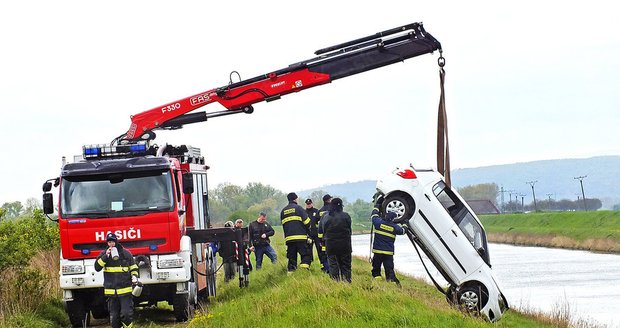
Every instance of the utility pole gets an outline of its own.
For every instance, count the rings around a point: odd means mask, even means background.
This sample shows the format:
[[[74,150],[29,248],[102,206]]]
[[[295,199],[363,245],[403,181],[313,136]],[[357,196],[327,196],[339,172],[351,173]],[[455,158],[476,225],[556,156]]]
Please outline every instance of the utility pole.
[[[522,197],[521,198],[522,212],[525,213],[524,204],[524,196],[527,194],[518,194]]]
[[[512,203],[512,195],[515,194],[515,203],[517,202],[517,198],[516,191],[514,190],[508,190],[509,196],[510,198],[509,205],[513,204]],[[516,205],[514,210],[515,212],[516,210]]]
[[[587,175],[585,176],[581,176],[575,177],[573,178],[579,180],[581,188],[582,193],[582,197],[584,205],[584,211],[587,211],[586,199],[583,186],[583,179],[587,177]]]
[[[545,194],[548,196],[548,209],[550,212],[551,208],[551,196],[554,194],[550,193]]]
[[[501,197],[501,204],[500,208],[503,213],[504,210],[504,193],[508,191],[504,190],[503,184],[500,189]]]
[[[533,181],[529,181],[525,183],[530,185],[532,189],[534,204],[534,210],[536,213],[537,209],[537,206],[535,194],[535,190],[534,186],[538,181],[537,180]]]

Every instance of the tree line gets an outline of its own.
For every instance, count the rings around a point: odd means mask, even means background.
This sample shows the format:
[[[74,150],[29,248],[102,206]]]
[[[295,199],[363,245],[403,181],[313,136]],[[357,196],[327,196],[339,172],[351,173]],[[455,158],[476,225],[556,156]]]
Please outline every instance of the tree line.
[[[498,200],[500,197],[500,189],[496,183],[484,183],[482,184],[472,185],[456,189],[465,200],[490,200],[496,207],[504,212],[546,211],[577,211],[584,210],[584,199],[575,200],[563,199],[559,200],[549,199],[537,199],[535,204],[533,200],[528,203],[523,202],[523,199],[519,200],[517,197],[501,204]],[[602,203],[600,199],[594,198],[586,198],[585,203],[586,210],[597,210],[602,207]]]
[[[288,204],[286,193],[271,186],[257,182],[250,182],[245,187],[228,183],[223,183],[214,188],[209,190],[209,215],[214,226],[220,225],[229,220],[233,221],[238,218],[243,219],[246,224],[257,218],[259,212],[267,213],[267,219],[270,224],[276,226],[281,225],[280,214],[281,209]],[[354,202],[349,202],[341,196],[332,194],[330,196],[343,198],[344,210],[350,214],[353,225],[359,228],[370,228],[369,219],[373,206],[373,202],[367,202],[359,199]],[[330,192],[322,190],[317,190],[308,195],[300,196],[299,205],[305,207],[304,200],[311,197],[314,205],[317,209],[323,206],[322,196]]]

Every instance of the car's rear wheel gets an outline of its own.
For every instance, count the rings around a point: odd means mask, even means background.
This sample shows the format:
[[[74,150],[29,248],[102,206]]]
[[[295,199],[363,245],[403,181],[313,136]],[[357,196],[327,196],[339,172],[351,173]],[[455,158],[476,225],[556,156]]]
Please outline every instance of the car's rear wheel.
[[[459,306],[463,309],[469,312],[479,312],[482,307],[486,304],[488,297],[486,290],[483,286],[479,285],[472,285],[461,288],[458,292],[457,295],[457,301]]]
[[[413,200],[409,199],[401,194],[394,194],[386,197],[383,203],[382,207],[382,213],[394,212],[397,214],[397,218],[393,220],[396,223],[402,223],[409,220],[413,215],[415,209],[415,205]]]

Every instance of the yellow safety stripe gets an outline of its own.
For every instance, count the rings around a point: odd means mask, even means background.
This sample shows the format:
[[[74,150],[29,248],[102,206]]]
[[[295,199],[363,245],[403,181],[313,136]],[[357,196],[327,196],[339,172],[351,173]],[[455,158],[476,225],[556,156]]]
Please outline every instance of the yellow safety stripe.
[[[97,261],[97,262],[100,266],[105,267],[106,263],[106,262],[101,259],[103,258],[99,258]]]
[[[137,271],[131,271],[131,275],[138,276],[139,276],[139,272]]]
[[[376,207],[374,207],[373,210],[381,211],[380,210],[380,209]]]
[[[284,216],[285,215],[289,214],[294,213],[296,209],[294,208],[290,208],[283,211]]]
[[[116,273],[123,272],[127,272],[129,271],[129,267],[125,267],[117,266],[115,267],[106,267],[104,268],[104,272],[109,272]]]
[[[122,327],[125,328],[133,328],[133,322],[131,323],[128,325],[127,325],[124,323],[122,323]]]
[[[126,288],[114,289],[104,289],[104,294],[107,295],[121,295],[129,293],[133,292],[132,291],[132,287],[124,287]]]
[[[326,246],[322,246],[321,249],[322,251],[326,251]]]
[[[381,223],[379,228],[387,231],[394,231],[394,227],[388,225],[382,224]]]
[[[292,217],[288,217],[282,220],[282,224],[284,224],[291,221],[302,221],[301,217],[299,216],[290,216]]]
[[[375,253],[380,254],[393,255],[394,253],[394,252],[379,250],[377,250],[373,249],[372,252]]]
[[[304,225],[308,225],[310,222],[310,218],[307,218],[304,222],[303,220]]]
[[[373,214],[371,217],[371,219],[375,217],[379,217],[379,215],[377,214]]]
[[[383,235],[388,237],[396,239],[395,238],[397,237],[393,234],[391,234],[383,231],[377,230],[374,232],[377,234]]]
[[[323,238],[323,233],[318,233],[318,238]]]
[[[131,270],[138,270],[138,266],[135,264],[132,265],[128,268]]]
[[[300,240],[307,240],[307,236],[305,235],[293,235],[285,237],[285,241]]]
[[[326,212],[327,214],[327,211],[323,211],[319,212],[320,217],[322,218],[323,217]]]

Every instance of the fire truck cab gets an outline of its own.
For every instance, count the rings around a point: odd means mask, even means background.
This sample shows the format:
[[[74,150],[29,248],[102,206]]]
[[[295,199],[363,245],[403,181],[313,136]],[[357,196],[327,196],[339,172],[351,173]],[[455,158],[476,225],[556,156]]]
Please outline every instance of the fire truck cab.
[[[141,295],[134,299],[136,304],[154,304],[160,301],[166,301],[173,306],[175,316],[178,321],[188,320],[197,301],[199,290],[205,290],[208,295],[215,296],[215,260],[212,248],[205,242],[192,242],[187,231],[209,229],[207,169],[199,149],[185,146],[148,147],[146,142],[121,146],[84,146],[84,160],[64,165],[59,178],[53,179],[59,188],[58,215],[61,248],[60,265],[60,284],[66,309],[74,326],[80,326],[89,319],[90,312],[95,319],[108,317],[103,290],[103,273],[94,271],[95,258],[107,247],[105,237],[108,232],[115,233],[122,245],[132,253],[139,267],[140,279],[144,286]],[[53,202],[51,194],[51,181],[44,184],[44,209],[46,213],[53,212]],[[232,229],[222,228],[220,232],[224,239],[235,238]],[[194,268],[208,279],[197,279]]]

